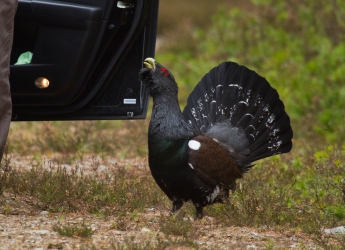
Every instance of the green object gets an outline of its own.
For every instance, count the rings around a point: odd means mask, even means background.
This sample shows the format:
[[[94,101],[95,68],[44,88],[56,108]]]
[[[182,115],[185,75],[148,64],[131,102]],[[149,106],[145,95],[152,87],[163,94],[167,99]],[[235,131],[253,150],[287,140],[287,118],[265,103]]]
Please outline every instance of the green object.
[[[29,51],[27,52],[25,52],[20,55],[16,63],[14,64],[17,65],[30,64],[32,59],[33,53]]]

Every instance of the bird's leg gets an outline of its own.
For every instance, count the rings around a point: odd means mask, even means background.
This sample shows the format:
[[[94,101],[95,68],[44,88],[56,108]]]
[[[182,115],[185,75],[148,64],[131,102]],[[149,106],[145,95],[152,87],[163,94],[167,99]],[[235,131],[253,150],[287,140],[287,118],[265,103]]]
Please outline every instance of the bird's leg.
[[[171,213],[175,213],[177,211],[182,207],[183,203],[183,201],[181,200],[174,200],[173,203]]]
[[[202,219],[203,217],[203,207],[200,205],[196,203],[195,205],[194,203],[196,210],[196,212],[195,219]]]

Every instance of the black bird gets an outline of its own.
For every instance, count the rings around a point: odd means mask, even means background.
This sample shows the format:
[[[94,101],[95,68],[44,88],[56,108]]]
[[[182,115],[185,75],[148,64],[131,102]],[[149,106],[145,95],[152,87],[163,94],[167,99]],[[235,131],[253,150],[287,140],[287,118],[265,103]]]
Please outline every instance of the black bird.
[[[204,206],[217,202],[224,202],[229,196],[229,190],[235,190],[236,184],[236,179],[240,178],[253,166],[252,162],[270,156],[291,151],[293,134],[290,124],[290,120],[276,90],[272,88],[265,79],[254,72],[233,62],[225,62],[214,68],[202,78],[188,98],[186,108],[181,112],[178,101],[178,86],[171,72],[152,58],[147,58],[144,62],[145,67],[139,72],[139,77],[153,98],[153,108],[148,135],[149,157],[149,164],[152,175],[159,186],[172,202],[172,213],[181,208],[184,202],[191,200],[196,208],[196,218],[202,218]]]

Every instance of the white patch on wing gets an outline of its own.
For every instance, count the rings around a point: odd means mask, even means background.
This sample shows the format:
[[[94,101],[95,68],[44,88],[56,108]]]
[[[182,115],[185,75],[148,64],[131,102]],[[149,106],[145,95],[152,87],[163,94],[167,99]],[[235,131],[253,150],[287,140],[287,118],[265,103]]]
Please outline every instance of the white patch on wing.
[[[195,140],[190,140],[188,143],[189,148],[193,150],[197,150],[199,149],[201,145],[200,142],[199,142]]]
[[[194,169],[193,165],[190,163],[187,164],[189,165],[191,169]]]
[[[206,197],[208,202],[210,203],[214,201],[214,200],[220,193],[220,189],[218,185],[217,185],[212,193]]]

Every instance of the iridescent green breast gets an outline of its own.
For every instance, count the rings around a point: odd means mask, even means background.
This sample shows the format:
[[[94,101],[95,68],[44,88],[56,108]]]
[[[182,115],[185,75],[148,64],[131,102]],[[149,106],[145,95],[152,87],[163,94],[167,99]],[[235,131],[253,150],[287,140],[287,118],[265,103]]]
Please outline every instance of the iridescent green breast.
[[[151,169],[167,168],[176,170],[184,166],[187,164],[188,158],[188,147],[187,149],[188,140],[184,139],[180,139],[176,140],[164,138],[157,136],[149,138],[149,164]]]

